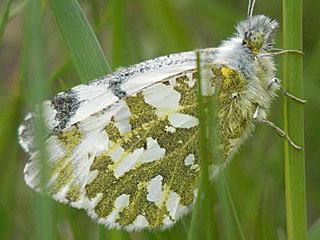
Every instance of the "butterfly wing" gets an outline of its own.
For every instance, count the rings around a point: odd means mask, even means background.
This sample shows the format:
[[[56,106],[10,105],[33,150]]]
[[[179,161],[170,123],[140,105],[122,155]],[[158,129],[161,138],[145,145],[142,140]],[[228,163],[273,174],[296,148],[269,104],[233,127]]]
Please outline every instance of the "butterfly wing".
[[[91,217],[112,228],[123,228],[127,230],[150,228],[164,228],[172,226],[179,218],[190,210],[195,200],[200,169],[198,142],[198,127],[195,67],[154,81],[147,78],[141,78],[145,83],[137,87],[130,80],[122,85],[123,89],[136,87],[135,91],[111,103],[102,109],[50,136],[46,142],[48,159],[46,167],[49,179],[45,190],[55,199],[78,208],[86,209]],[[204,69],[202,86],[203,94],[210,97],[214,92],[215,83],[221,83],[218,100],[218,123],[220,130],[224,159],[227,160],[246,138],[253,127],[251,122],[247,121],[254,108],[249,111],[247,101],[240,101],[247,92],[245,79],[240,73],[223,64],[211,63]],[[32,188],[40,192],[40,173],[39,152],[35,150],[25,168],[25,181]]]
[[[49,178],[47,190],[55,199],[73,206],[86,209],[91,217],[110,227],[124,228],[128,230],[146,228],[164,228],[172,225],[184,214],[188,211],[194,202],[199,175],[198,129],[195,69],[191,69],[154,83],[127,97],[123,98],[86,118],[66,128],[59,133],[50,137],[46,143],[48,155],[47,168]],[[39,154],[36,150],[25,168],[25,180],[30,187],[40,191],[40,171]]]
[[[105,77],[75,87],[67,91],[58,94],[50,100],[45,101],[42,103],[46,128],[49,136],[59,133],[64,129],[84,119],[119,100],[124,97],[128,96],[153,83],[165,78],[190,69],[195,68],[196,56],[194,51],[168,55],[150,60],[125,68],[120,68],[117,72],[110,74]],[[34,128],[33,130],[35,113],[29,113],[24,120],[19,129],[19,141],[24,150],[31,155],[35,150]],[[204,54],[207,60],[212,62],[215,54],[215,49],[203,49],[200,54]]]

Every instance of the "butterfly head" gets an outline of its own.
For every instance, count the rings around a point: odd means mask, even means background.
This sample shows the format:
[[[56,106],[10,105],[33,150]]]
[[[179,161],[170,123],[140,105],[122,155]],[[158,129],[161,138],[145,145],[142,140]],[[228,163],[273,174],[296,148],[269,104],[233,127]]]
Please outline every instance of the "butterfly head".
[[[271,19],[263,15],[258,15],[250,17],[246,20],[239,23],[236,28],[240,37],[241,37],[243,45],[246,45],[254,54],[258,54],[262,50],[266,51],[272,48],[278,28],[278,24],[277,21]]]

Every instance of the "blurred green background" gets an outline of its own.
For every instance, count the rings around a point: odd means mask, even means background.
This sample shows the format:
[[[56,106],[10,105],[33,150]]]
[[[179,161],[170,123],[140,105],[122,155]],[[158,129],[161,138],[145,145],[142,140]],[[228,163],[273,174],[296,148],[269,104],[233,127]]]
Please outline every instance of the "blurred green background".
[[[36,239],[49,234],[52,239],[185,239],[190,220],[190,213],[172,229],[161,232],[148,232],[130,233],[114,230],[105,230],[90,219],[84,210],[77,210],[65,205],[46,199],[46,205],[41,204],[42,198],[26,186],[23,177],[23,169],[28,157],[18,145],[16,132],[24,114],[31,110],[36,100],[50,97],[59,92],[81,83],[80,78],[72,63],[49,4],[44,0],[40,8],[42,21],[41,35],[36,37],[43,45],[42,51],[37,55],[28,48],[30,41],[35,38],[30,23],[32,16],[27,0],[13,1],[7,24],[0,47],[0,211],[0,239]],[[146,0],[114,1],[83,0],[79,2],[94,31],[113,70],[120,66],[126,66],[162,55],[201,48],[214,47],[234,33],[234,24],[246,18],[247,1],[233,0]],[[253,137],[248,140],[240,152],[229,165],[226,172],[229,186],[239,220],[246,239],[285,239],[285,196],[283,154],[283,140],[267,127],[258,125]],[[308,0],[303,3],[304,79],[304,98],[309,101],[305,106],[305,138],[306,178],[308,227],[312,226],[320,217],[320,102],[319,98],[320,86],[319,76],[320,42],[320,25],[319,16],[320,2]],[[219,197],[214,184],[211,188],[215,197],[212,203],[215,209],[214,232],[216,239],[240,239],[227,232],[235,231],[234,226],[226,226],[228,222],[220,212],[224,197]],[[281,1],[267,1],[257,0],[254,14],[264,14],[279,21],[281,27]],[[274,102],[269,119],[283,127],[283,96],[279,95],[278,99]],[[35,76],[41,80],[43,93],[36,97],[30,93],[38,87],[25,76]],[[29,64],[34,61],[34,56],[41,56],[39,71],[29,73]],[[282,57],[278,56],[276,60],[279,78],[281,78]],[[0,0],[0,19],[4,14],[7,1]],[[280,28],[275,47],[282,48],[282,33]],[[39,228],[44,224],[48,227],[45,234],[41,235]],[[199,222],[199,233],[203,228]],[[40,208],[44,214],[39,214]]]

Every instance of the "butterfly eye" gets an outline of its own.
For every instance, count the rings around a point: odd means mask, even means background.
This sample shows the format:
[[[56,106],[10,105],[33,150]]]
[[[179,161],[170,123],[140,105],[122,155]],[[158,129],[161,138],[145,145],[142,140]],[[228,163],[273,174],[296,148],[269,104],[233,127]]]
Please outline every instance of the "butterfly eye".
[[[263,34],[259,32],[256,32],[252,34],[249,38],[249,42],[251,42],[255,48],[260,49],[261,49],[264,43],[264,38]]]

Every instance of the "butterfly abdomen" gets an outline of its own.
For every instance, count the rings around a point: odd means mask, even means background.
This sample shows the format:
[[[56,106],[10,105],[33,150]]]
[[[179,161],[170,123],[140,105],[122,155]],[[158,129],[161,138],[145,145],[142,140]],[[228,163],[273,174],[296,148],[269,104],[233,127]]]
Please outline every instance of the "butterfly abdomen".
[[[251,118],[254,111],[254,106],[253,102],[249,101],[247,95],[247,90],[248,84],[244,76],[240,73],[228,67],[219,68],[213,69],[214,76],[220,82],[220,86],[218,94],[218,106],[217,121],[222,147],[222,155],[225,160],[229,160],[239,147],[250,134],[254,127]]]

